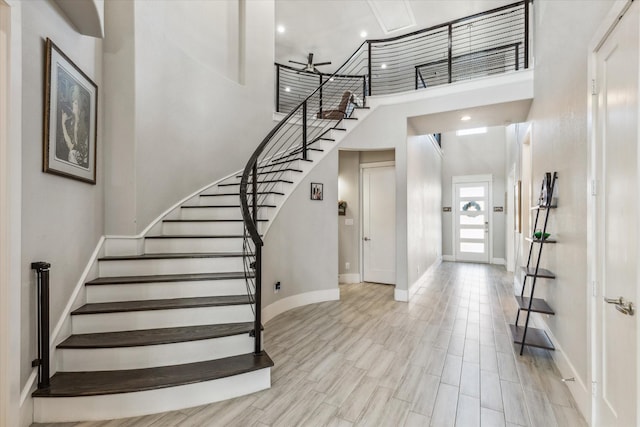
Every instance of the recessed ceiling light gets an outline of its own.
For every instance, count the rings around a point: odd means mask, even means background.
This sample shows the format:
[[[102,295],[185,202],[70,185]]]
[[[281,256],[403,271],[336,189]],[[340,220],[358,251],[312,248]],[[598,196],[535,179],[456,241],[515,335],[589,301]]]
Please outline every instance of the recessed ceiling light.
[[[289,87],[285,87],[285,92],[290,92],[291,90],[291,88]]]
[[[472,118],[470,116],[466,115],[464,116],[462,116],[460,120],[463,121],[468,121]]]
[[[277,32],[280,33],[284,33],[286,30],[284,26],[282,25],[278,25],[277,28]]]
[[[485,127],[478,127],[480,128],[476,128],[464,129],[456,131],[456,135],[458,136],[462,136],[478,134],[482,134],[487,133],[487,128]]]
[[[335,81],[334,80],[334,78],[332,77],[328,80],[331,82]]]
[[[382,69],[386,69],[387,67],[388,66],[384,63],[382,64],[381,64],[380,68]]]
[[[366,31],[361,31],[360,35],[362,38],[366,38],[368,34],[367,33]]]

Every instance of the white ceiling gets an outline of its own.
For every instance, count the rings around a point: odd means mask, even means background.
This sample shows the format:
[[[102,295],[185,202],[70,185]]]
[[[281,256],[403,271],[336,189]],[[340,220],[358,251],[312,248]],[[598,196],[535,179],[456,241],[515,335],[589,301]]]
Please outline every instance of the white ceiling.
[[[365,39],[360,36],[361,31],[367,31],[367,39],[386,38],[441,24],[456,19],[505,5],[515,3],[515,0],[378,0],[371,1],[379,10],[387,10],[389,6],[399,8],[407,3],[417,25],[389,33],[385,33],[367,0],[275,0],[276,25],[283,25],[287,31],[281,34],[276,32],[276,62],[286,63],[290,60],[306,62],[308,52],[314,52],[314,62],[332,61],[332,65],[320,67],[325,72],[333,71],[343,63],[360,45]],[[381,16],[382,20],[395,20],[396,16]]]

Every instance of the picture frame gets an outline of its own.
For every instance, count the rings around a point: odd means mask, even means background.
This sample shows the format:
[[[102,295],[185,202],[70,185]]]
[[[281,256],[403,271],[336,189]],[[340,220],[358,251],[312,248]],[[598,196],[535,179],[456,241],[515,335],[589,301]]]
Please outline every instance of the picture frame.
[[[96,168],[98,87],[79,67],[47,37],[45,49],[45,59],[43,149],[43,172],[59,175],[91,184],[96,185]]]
[[[311,186],[311,191],[310,196],[311,200],[316,200],[320,201],[323,200],[323,184],[321,183],[313,183],[312,181]]]

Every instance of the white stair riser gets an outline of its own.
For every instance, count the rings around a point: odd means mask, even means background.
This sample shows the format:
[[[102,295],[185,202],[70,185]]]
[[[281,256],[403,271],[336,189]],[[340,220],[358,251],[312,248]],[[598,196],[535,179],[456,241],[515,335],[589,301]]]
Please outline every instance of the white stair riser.
[[[277,182],[275,183],[258,183],[258,192],[268,192],[270,191],[283,193],[284,186],[288,186],[293,185],[288,183]],[[213,193],[220,194],[218,193],[239,192],[240,186],[240,180],[235,178],[225,182],[233,185],[218,186],[216,192],[214,189]],[[250,183],[248,187],[248,192],[252,192],[252,184]]]
[[[189,326],[208,324],[214,324],[248,322],[253,321],[254,317],[251,305],[247,304],[239,305],[162,310],[155,310],[109,313],[72,315],[72,334],[108,332]]]
[[[61,422],[93,421],[146,415],[163,412],[183,409],[229,399],[263,390],[270,387],[270,367],[251,372],[215,380],[196,383],[180,386],[146,391],[95,396],[46,398],[34,398],[34,422],[42,423]]]
[[[145,239],[145,253],[151,254],[170,253],[203,253],[226,252],[241,252],[243,247],[243,238],[238,237],[234,238],[173,238],[151,239]]]
[[[185,208],[181,209],[180,216],[181,219],[197,220],[216,219],[242,219],[241,207],[226,208],[206,207],[197,207],[195,208]],[[260,207],[258,214],[259,219],[267,219],[270,208]]]
[[[217,205],[240,205],[240,199],[238,195],[226,195],[212,196],[203,195],[199,197],[198,205],[204,206]],[[276,195],[272,194],[261,194],[263,195],[258,195],[260,204],[272,205],[276,203]]]
[[[202,340],[156,345],[132,347],[94,349],[59,349],[58,354],[60,365],[59,371],[73,371],[77,372],[132,369],[136,369],[192,363],[251,353],[254,348],[254,338],[246,334]]]
[[[99,277],[105,277],[148,275],[174,274],[210,273],[236,271],[243,271],[243,259],[239,256],[234,257],[196,258],[156,259],[121,260],[103,261],[99,261]]]
[[[87,303],[115,302],[181,298],[212,296],[242,295],[246,293],[246,284],[244,279],[227,279],[223,280],[189,281],[179,282],[136,283],[120,285],[96,285],[86,286],[87,298]]]
[[[244,231],[244,225],[242,221],[218,222],[194,222],[187,221],[183,222],[163,222],[162,234],[167,235],[243,235]],[[259,222],[258,229],[261,231],[267,224],[263,222]]]

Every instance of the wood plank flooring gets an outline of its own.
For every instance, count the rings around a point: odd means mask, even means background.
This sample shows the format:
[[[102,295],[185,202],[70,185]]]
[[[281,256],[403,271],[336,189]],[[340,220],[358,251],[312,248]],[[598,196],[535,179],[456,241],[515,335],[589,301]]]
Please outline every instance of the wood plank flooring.
[[[214,404],[149,416],[109,421],[46,425],[71,427],[250,426],[484,426],[523,426],[560,427],[586,426],[548,351],[539,349],[527,349],[524,356],[518,356],[510,337],[507,324],[514,321],[516,305],[513,295],[513,276],[500,267],[472,264],[443,263],[428,276],[410,303],[393,302],[393,286],[366,284],[340,285],[341,300],[297,308],[275,318],[265,325],[265,347],[275,363],[272,373],[272,388],[252,395]]]

